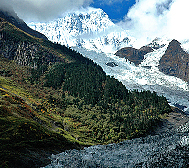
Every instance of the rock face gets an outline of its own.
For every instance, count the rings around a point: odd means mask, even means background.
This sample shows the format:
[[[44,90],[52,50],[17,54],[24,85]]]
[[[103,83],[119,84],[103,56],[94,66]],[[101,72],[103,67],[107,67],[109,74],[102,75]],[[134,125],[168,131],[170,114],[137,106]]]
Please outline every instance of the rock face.
[[[43,48],[38,44],[37,44],[30,42],[21,42],[17,43],[13,41],[9,41],[9,43],[5,42],[5,36],[1,31],[0,33],[0,44],[2,44],[0,47],[0,54],[6,58],[13,60],[20,65],[34,67],[32,68],[36,68],[39,62],[48,64],[52,62],[60,62],[61,58],[58,57],[51,52]]]
[[[106,63],[107,66],[114,67],[119,66],[114,62],[110,62]]]
[[[144,59],[144,55],[148,53],[153,51],[154,50],[150,47],[144,46],[139,49],[137,49],[130,47],[126,47],[121,49],[115,53],[115,55],[121,57],[121,58],[125,58],[134,63],[135,65],[139,65],[142,61]]]
[[[11,33],[8,33],[2,29],[9,23],[6,20],[0,17],[0,55],[11,60],[13,60],[20,65],[27,66],[29,66],[33,68],[37,68],[39,63],[45,64],[49,64],[53,62],[58,62],[63,61],[63,59],[59,57],[50,50],[40,45],[40,43],[32,41],[32,38],[27,37],[29,38],[24,39],[24,33],[20,30],[16,33],[15,31],[13,36]],[[15,30],[13,26],[12,25],[13,29],[11,30],[9,29],[10,32]]]
[[[169,44],[169,45],[165,53],[162,57],[160,61],[159,68],[160,71],[166,74],[171,76],[175,76],[182,79],[187,82],[189,82],[189,54],[184,51],[181,47],[179,42],[176,40],[172,40]]]
[[[47,37],[44,35],[28,27],[26,23],[18,17],[14,11],[9,12],[0,10],[0,17],[5,19],[6,20],[10,23],[14,25],[24,31],[31,35],[36,37],[38,38],[42,38],[46,40],[47,40]]]

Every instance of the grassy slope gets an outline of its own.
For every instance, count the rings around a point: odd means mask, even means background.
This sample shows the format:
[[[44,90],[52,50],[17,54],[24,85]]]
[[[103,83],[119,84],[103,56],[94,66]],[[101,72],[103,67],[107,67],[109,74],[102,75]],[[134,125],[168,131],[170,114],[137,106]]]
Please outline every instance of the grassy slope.
[[[0,89],[0,135],[0,146],[1,156],[0,165],[6,166],[6,164],[11,165],[19,165],[23,166],[23,164],[30,165],[33,165],[35,161],[37,165],[41,163],[36,158],[36,151],[40,156],[41,151],[47,151],[43,153],[47,155],[47,152],[64,151],[62,150],[73,148],[77,148],[81,145],[71,136],[66,132],[60,134],[55,131],[51,128],[55,127],[51,120],[45,117],[42,112],[40,113],[30,106],[31,102],[35,106],[35,101],[39,101],[34,98],[22,88],[17,84],[16,86],[14,82],[3,77],[0,77],[0,87],[4,87]],[[44,160],[44,164],[47,164],[48,160]],[[18,96],[16,94],[23,95],[23,97]],[[33,154],[30,152],[33,151]]]

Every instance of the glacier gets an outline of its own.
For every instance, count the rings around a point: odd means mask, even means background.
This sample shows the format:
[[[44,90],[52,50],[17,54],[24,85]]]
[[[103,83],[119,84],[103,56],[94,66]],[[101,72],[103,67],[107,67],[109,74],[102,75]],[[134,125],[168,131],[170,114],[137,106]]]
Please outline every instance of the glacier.
[[[129,31],[123,29],[111,21],[106,13],[101,9],[90,8],[89,10],[77,11],[67,14],[63,17],[46,23],[27,23],[30,27],[46,35],[49,40],[72,48],[98,64],[103,68],[107,75],[113,76],[124,84],[127,88],[131,90],[135,89],[140,90],[148,90],[157,92],[157,94],[165,96],[171,105],[176,106],[180,108],[189,114],[189,90],[188,83],[176,77],[166,75],[158,70],[159,61],[166,50],[171,39],[163,38],[156,38],[151,43],[145,45],[152,47],[154,51],[145,55],[143,60],[139,66],[136,66],[124,58],[117,57],[114,53],[118,50],[124,47],[134,47],[138,40],[129,35]],[[189,49],[189,40],[181,41],[181,45],[187,52]],[[114,63],[119,66],[108,66],[108,63]]]
[[[129,31],[123,29],[116,25],[109,19],[107,14],[103,10],[99,9],[90,8],[90,10],[78,11],[68,14],[63,17],[47,23],[27,23],[30,27],[46,35],[50,41],[58,43],[72,48],[80,53],[84,56],[92,60],[101,66],[107,75],[113,76],[124,84],[128,89],[132,90],[136,89],[140,91],[145,90],[155,91],[159,95],[164,95],[168,100],[170,104],[184,110],[186,114],[189,114],[189,87],[186,82],[176,77],[166,75],[159,71],[158,66],[161,58],[165,52],[171,40],[164,37],[154,39],[151,43],[146,45],[153,48],[153,52],[146,54],[143,61],[137,66],[124,58],[117,57],[114,53],[121,48],[126,47],[135,47],[138,42],[135,38],[129,35]],[[189,139],[188,133],[189,127],[189,123],[185,123],[176,130],[172,131],[171,129],[159,134],[128,140],[117,144],[101,145],[92,146],[81,150],[71,150],[55,155],[51,156],[51,164],[46,166],[46,168],[63,167],[115,167],[147,167],[156,163],[161,164],[162,161],[170,167],[176,166],[181,167],[185,161],[181,158],[188,153],[183,149],[188,149]],[[181,46],[185,51],[189,52],[189,40],[181,41]],[[166,157],[166,161],[162,159]]]

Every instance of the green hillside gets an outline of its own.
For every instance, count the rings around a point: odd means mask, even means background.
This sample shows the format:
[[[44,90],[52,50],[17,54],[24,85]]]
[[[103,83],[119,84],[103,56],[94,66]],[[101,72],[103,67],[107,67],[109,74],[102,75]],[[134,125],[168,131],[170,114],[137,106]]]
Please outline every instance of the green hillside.
[[[30,165],[36,167],[50,163],[45,158],[49,154],[58,152],[73,148],[78,148],[89,145],[114,143],[140,136],[144,136],[154,129],[159,122],[162,115],[171,111],[166,99],[148,91],[139,92],[137,91],[130,91],[120,82],[112,77],[108,76],[103,72],[102,68],[80,54],[64,46],[59,45],[46,40],[34,37],[24,32],[2,18],[0,18],[0,116],[1,126],[0,132],[1,158],[0,165],[10,167],[22,167]],[[41,153],[45,153],[43,158],[37,158]]]

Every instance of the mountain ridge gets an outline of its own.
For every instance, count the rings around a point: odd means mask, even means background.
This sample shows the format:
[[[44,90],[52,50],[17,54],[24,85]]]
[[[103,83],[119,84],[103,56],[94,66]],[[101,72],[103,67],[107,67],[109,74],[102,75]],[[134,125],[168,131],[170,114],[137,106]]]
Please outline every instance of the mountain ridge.
[[[9,11],[0,10],[0,17],[3,18],[11,23],[17,27],[31,35],[36,36],[34,37],[41,38],[47,40],[47,37],[44,37],[46,36],[28,27],[26,23],[18,17],[16,13],[12,10],[11,12]]]

